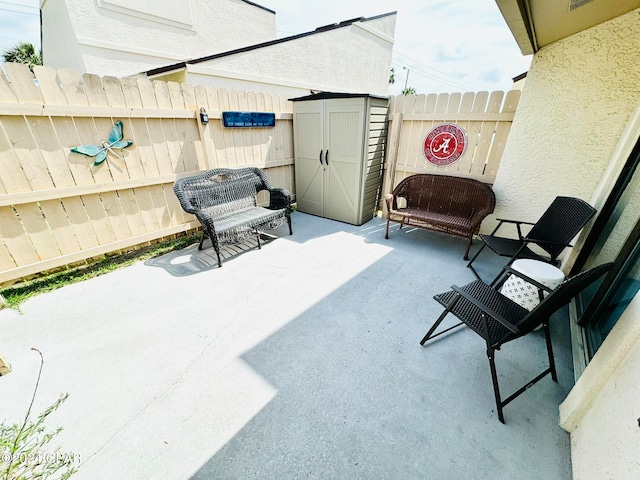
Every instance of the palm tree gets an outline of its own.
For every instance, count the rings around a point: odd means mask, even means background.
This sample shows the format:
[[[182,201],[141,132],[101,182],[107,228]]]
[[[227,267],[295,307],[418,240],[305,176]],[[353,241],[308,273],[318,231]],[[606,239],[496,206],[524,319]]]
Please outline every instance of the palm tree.
[[[8,49],[3,52],[4,62],[22,63],[28,65],[31,70],[34,65],[42,65],[41,53],[36,52],[33,44],[26,42],[21,42],[12,48]]]

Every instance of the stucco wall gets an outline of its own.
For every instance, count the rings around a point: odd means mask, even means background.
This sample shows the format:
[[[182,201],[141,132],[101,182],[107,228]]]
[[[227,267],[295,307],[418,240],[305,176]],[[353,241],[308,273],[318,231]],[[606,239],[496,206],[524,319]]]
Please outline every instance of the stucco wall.
[[[396,15],[394,14],[376,20],[356,23],[349,26],[318,33],[267,47],[220,58],[207,62],[188,66],[190,83],[201,83],[214,86],[290,95],[300,95],[309,94],[309,89],[382,95],[387,95]]]
[[[636,296],[596,354],[570,394],[561,407],[561,421],[564,428],[571,431],[573,478],[577,480],[604,479],[640,479],[640,384],[638,380],[640,369],[640,296]]]
[[[495,215],[483,223],[483,231],[488,231],[495,226],[495,218],[514,218],[536,220],[557,195],[576,196],[590,201],[604,173],[626,123],[640,101],[640,9],[558,42],[541,50],[534,56],[494,186],[497,199]]]
[[[156,0],[152,2],[133,2],[125,0],[45,0],[42,5],[43,37],[43,46],[46,53],[45,64],[57,68],[71,68],[101,75],[126,76],[181,60],[200,57],[275,39],[276,35],[275,15],[271,12],[238,0]],[[60,24],[72,26],[69,30],[60,28]]]

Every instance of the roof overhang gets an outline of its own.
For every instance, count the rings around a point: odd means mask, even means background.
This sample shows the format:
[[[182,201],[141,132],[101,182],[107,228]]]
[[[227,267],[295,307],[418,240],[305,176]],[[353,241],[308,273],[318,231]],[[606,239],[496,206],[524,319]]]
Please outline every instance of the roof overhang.
[[[640,0],[495,0],[521,51],[525,55],[531,54],[548,45],[634,10],[640,8]]]

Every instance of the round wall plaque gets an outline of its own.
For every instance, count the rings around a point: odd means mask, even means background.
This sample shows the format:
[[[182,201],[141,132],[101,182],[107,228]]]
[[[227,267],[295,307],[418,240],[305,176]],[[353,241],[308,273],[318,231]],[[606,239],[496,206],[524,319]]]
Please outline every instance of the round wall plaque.
[[[427,161],[432,164],[438,166],[448,166],[456,162],[463,154],[465,150],[467,142],[466,134],[464,130],[456,124],[448,123],[443,123],[433,128],[426,137],[424,143],[424,154]]]

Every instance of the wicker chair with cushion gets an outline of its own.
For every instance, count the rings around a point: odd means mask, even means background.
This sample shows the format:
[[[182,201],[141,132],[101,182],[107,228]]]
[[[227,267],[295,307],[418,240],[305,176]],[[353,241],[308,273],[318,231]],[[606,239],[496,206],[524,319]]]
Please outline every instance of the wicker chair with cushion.
[[[264,171],[258,168],[245,168],[235,169],[217,168],[198,175],[177,179],[174,185],[174,191],[184,211],[194,214],[203,226],[203,234],[198,248],[202,249],[204,239],[208,236],[211,240],[217,256],[218,264],[221,268],[220,245],[226,243],[237,243],[256,235],[259,249],[261,246],[259,229],[275,229],[287,220],[290,234],[292,234],[291,216],[291,195],[286,189],[272,188]],[[257,205],[257,194],[262,191],[269,192],[269,204],[266,208]]]
[[[499,420],[504,423],[503,408],[530,387],[550,373],[553,380],[557,382],[549,325],[551,315],[559,309],[569,303],[571,299],[609,270],[613,263],[608,263],[596,267],[567,279],[553,290],[509,267],[505,267],[500,276],[502,281],[498,281],[495,286],[488,285],[481,280],[477,280],[461,287],[453,286],[451,291],[436,295],[434,299],[446,308],[421,341],[420,345],[464,324],[485,340],[486,352],[489,362],[498,416]],[[503,401],[499,388],[494,356],[503,344],[519,338],[533,331],[542,325],[546,342],[549,367]],[[509,274],[518,276],[539,288],[541,301],[531,312],[499,292],[498,287]],[[461,322],[435,333],[440,324],[450,312]],[[543,291],[551,292],[545,299],[542,294]]]
[[[571,197],[558,196],[547,209],[536,223],[513,220],[499,219],[499,223],[489,235],[481,234],[483,245],[473,257],[467,266],[478,276],[472,265],[484,248],[489,247],[492,251],[501,256],[510,257],[507,266],[519,258],[533,259],[557,265],[557,258],[564,249],[571,246],[569,243],[595,214],[596,210],[582,199]],[[500,237],[495,234],[503,224],[512,224],[516,226],[518,238],[510,238]],[[522,225],[532,226],[526,236],[522,234]],[[530,245],[536,245],[543,251],[539,254],[530,249]]]

